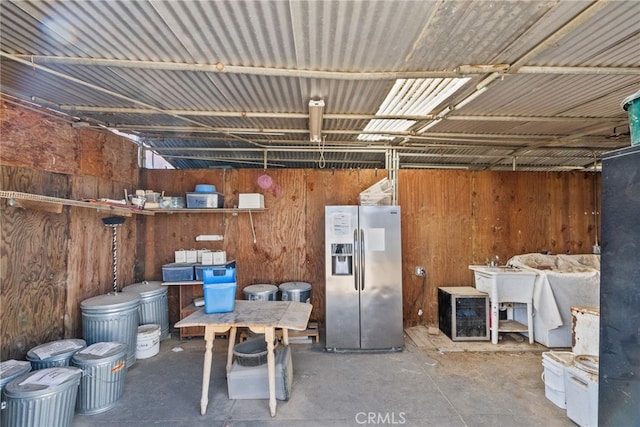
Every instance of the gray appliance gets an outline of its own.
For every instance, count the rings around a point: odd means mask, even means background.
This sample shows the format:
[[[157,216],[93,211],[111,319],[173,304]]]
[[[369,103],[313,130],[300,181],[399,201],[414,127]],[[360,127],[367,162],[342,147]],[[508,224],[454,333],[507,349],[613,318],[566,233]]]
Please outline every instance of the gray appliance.
[[[402,284],[400,206],[325,206],[326,297],[325,306],[326,340],[325,345],[328,351],[348,350],[403,350]]]

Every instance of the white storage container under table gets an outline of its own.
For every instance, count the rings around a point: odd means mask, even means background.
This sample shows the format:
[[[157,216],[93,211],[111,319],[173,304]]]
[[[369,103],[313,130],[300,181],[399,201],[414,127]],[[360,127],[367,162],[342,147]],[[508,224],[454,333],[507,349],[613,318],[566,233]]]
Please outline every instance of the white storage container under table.
[[[228,394],[230,399],[269,399],[269,391],[267,365],[263,364],[255,366],[243,366],[235,361],[227,375]],[[276,350],[275,355],[276,399],[285,401],[289,400],[292,384],[292,369],[293,371],[290,346],[285,346],[284,348]]]
[[[205,415],[208,404],[208,393],[211,370],[213,341],[215,340],[215,334],[230,331],[229,344],[227,355],[227,373],[232,369],[233,351],[237,328],[246,327],[257,333],[263,333],[267,344],[267,368],[269,391],[269,404],[271,416],[276,416],[276,373],[274,349],[275,329],[282,329],[284,345],[288,345],[288,330],[306,330],[313,305],[305,303],[286,301],[258,301],[236,300],[233,312],[208,314],[201,308],[174,325],[179,328],[201,326],[205,327],[205,344],[204,365],[202,382],[201,415]]]

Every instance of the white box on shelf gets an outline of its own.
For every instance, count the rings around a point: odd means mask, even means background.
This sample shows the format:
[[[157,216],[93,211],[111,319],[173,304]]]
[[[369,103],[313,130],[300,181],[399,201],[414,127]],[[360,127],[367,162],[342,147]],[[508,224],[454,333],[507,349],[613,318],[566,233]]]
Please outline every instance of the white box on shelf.
[[[186,262],[189,263],[196,263],[197,261],[197,250],[193,249],[189,250],[186,250]]]
[[[186,251],[183,249],[181,249],[179,250],[174,251],[175,263],[186,263]]]
[[[204,265],[212,265],[214,264],[213,259],[213,252],[211,251],[206,251],[208,252],[203,252],[202,257],[202,261],[200,262]]]
[[[227,262],[226,251],[219,250],[219,251],[212,252],[213,260],[213,264],[216,265],[224,264]]]
[[[242,209],[247,209],[251,208],[256,209],[261,209],[265,207],[264,198],[264,194],[254,193],[239,193],[239,202],[238,207]]]
[[[204,253],[210,251],[207,249],[197,249],[197,263],[202,263],[202,258]]]

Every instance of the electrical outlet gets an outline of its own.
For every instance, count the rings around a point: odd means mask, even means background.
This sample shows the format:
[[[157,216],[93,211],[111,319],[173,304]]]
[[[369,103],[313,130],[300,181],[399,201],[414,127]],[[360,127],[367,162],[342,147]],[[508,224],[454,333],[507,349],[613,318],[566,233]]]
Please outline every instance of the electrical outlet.
[[[423,277],[426,275],[425,268],[419,266],[415,268],[415,275],[419,277]]]

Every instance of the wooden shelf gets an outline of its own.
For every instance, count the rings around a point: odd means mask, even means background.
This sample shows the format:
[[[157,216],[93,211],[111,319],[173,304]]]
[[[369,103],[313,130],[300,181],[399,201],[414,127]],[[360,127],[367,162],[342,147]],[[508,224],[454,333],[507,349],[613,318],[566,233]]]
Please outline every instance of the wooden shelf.
[[[148,215],[155,215],[150,211],[145,211],[129,205],[121,205],[99,201],[87,201],[73,200],[13,191],[0,191],[0,198],[4,198],[9,199],[9,205],[11,206],[57,213],[62,213],[62,206],[72,206],[93,209],[99,212],[112,215],[127,216],[132,216],[133,214]]]
[[[60,198],[21,192],[11,191],[0,191],[0,198],[4,198],[9,199],[10,206],[39,210],[56,213],[62,213],[62,206],[72,206],[93,209],[99,212],[122,216],[131,216],[134,214],[152,216],[158,214],[201,213],[230,213],[234,214],[243,213],[248,213],[265,211],[265,208],[219,208],[197,209],[182,208],[176,209],[140,209],[131,205],[113,203],[97,200],[85,201]]]
[[[153,212],[153,214],[164,214],[187,213],[231,213],[235,214],[240,213],[244,213],[259,212],[266,211],[266,208],[204,208],[200,209],[190,208],[176,208],[174,209],[148,209],[147,212]]]
[[[500,320],[499,325],[498,332],[528,332],[528,326],[516,321],[512,320]]]

